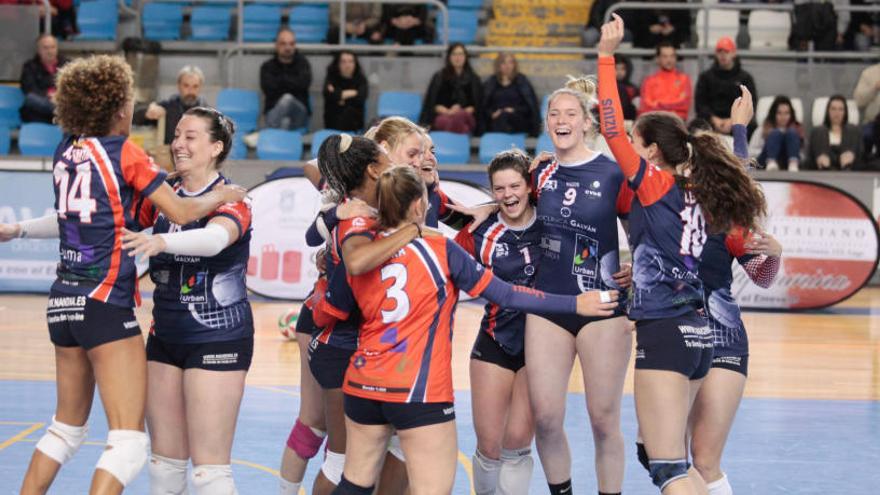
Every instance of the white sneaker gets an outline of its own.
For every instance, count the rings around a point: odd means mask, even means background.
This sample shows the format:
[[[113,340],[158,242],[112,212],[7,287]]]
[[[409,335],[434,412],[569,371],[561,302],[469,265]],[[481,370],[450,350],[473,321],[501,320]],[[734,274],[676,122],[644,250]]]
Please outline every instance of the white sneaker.
[[[788,164],[788,171],[791,172],[798,172],[799,170],[799,164],[798,160],[790,160]]]
[[[766,170],[769,171],[778,171],[779,169],[778,163],[774,160],[767,160],[766,165]]]
[[[252,149],[256,149],[258,141],[259,135],[259,131],[255,131],[243,137],[243,141],[248,147]]]

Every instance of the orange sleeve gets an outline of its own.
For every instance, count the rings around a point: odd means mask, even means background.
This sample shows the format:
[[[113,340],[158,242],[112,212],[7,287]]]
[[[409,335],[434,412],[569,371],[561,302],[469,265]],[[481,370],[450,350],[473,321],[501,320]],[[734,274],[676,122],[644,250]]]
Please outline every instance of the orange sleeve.
[[[600,106],[600,129],[614,156],[627,178],[631,178],[636,175],[639,170],[640,158],[633,148],[625,132],[623,114],[617,87],[614,57],[599,57],[598,62],[599,96]]]
[[[656,166],[645,163],[633,179],[631,186],[635,190],[635,194],[639,201],[643,206],[648,206],[662,199],[670,190],[675,184],[675,178],[671,173]]]
[[[751,233],[742,227],[735,227],[726,235],[725,242],[726,248],[731,255],[737,258],[746,254],[746,249],[745,245],[747,241],[751,236]]]
[[[247,231],[251,223],[251,208],[248,202],[243,201],[234,203],[226,203],[215,210],[210,216],[211,218],[221,216],[229,218],[235,222],[238,227],[240,238]]]
[[[142,202],[137,216],[138,222],[142,229],[146,229],[154,225],[158,213],[156,208],[148,198],[144,198]]]
[[[480,278],[474,286],[467,292],[472,296],[476,297],[480,295],[489,285],[493,280],[494,276],[491,270],[486,269]]]
[[[469,230],[471,223],[468,223],[458,232],[454,240],[459,245],[470,255],[476,257],[475,250],[475,244],[474,240],[473,235]]]
[[[159,187],[166,178],[167,174],[157,166],[144,150],[127,139],[123,144],[120,159],[120,166],[123,176],[124,181],[138,191],[145,197],[150,195]]]
[[[618,194],[616,205],[616,211],[621,217],[629,214],[631,210],[631,205],[635,194],[627,181],[623,181]]]

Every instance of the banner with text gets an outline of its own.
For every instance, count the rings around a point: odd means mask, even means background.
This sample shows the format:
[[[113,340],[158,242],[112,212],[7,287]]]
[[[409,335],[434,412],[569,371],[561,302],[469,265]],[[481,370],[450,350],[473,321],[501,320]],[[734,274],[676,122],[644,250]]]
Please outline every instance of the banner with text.
[[[24,239],[0,244],[0,292],[47,292],[55,278],[56,266],[58,262],[58,240],[46,240]],[[0,171],[0,223],[13,223],[54,213],[54,198],[52,186],[52,174],[45,172]]]

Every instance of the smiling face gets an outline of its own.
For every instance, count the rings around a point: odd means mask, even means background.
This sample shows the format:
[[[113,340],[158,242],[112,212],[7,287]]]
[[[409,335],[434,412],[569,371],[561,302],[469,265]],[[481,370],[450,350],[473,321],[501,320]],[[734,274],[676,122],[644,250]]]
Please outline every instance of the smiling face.
[[[523,176],[512,168],[497,170],[490,178],[493,198],[497,202],[502,219],[509,224],[515,224],[522,220],[529,208],[529,196],[531,192],[531,187]]]
[[[579,99],[574,95],[562,93],[558,95],[550,101],[546,120],[548,132],[557,152],[563,152],[571,150],[583,144],[586,135],[591,124],[584,112]]]
[[[171,145],[172,158],[175,166],[175,170],[183,175],[215,167],[215,160],[223,149],[223,143],[219,141],[212,141],[209,130],[209,123],[207,119],[192,115],[184,115],[179,122],[175,130],[175,135]]]
[[[389,144],[386,140],[380,143],[382,147],[388,151],[391,162],[395,164],[404,165],[408,165],[416,169],[420,168],[424,159],[424,142],[420,133],[416,132],[412,132],[398,142],[396,147],[389,149]]]

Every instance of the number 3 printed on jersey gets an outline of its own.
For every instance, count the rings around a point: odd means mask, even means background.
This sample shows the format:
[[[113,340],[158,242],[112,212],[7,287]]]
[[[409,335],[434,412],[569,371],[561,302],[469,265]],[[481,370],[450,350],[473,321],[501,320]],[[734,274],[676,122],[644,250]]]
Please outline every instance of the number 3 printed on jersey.
[[[397,263],[384,266],[381,270],[381,279],[383,282],[390,279],[394,279],[392,285],[386,289],[386,300],[391,299],[395,301],[395,306],[393,310],[381,310],[383,323],[387,324],[399,322],[406,317],[410,309],[410,302],[405,291],[407,280],[407,273],[406,268],[403,264]]]
[[[65,218],[68,211],[77,213],[81,223],[91,223],[91,215],[96,209],[96,201],[91,198],[91,164],[87,162],[78,164],[72,179],[65,165],[59,161],[55,167],[53,175],[55,183],[58,187],[58,213],[61,218]]]
[[[680,254],[699,258],[701,254],[707,238],[705,221],[700,207],[692,193],[688,192],[685,196],[685,208],[681,211],[680,215],[683,225]]]

